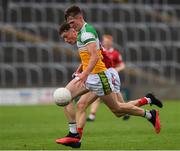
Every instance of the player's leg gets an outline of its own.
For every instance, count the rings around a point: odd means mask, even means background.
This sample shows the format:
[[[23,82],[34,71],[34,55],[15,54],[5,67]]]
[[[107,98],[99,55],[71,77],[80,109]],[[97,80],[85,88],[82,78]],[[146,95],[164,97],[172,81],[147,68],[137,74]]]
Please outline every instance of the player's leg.
[[[72,100],[76,98],[76,97],[84,94],[88,92],[89,90],[84,86],[79,84],[80,81],[77,81],[76,77],[75,79],[71,80],[66,86],[67,89],[71,92]]]
[[[117,71],[113,68],[110,68],[108,69],[112,76],[113,82],[112,80],[114,87],[114,91],[116,94],[116,100],[122,103],[124,103],[124,99],[123,98],[121,99],[122,96],[120,92],[121,83],[119,75]],[[123,116],[123,120],[127,120],[131,117],[127,114],[124,114]]]
[[[118,117],[125,113],[128,114],[136,116],[144,116],[144,110],[131,104],[125,103],[121,103],[118,101],[113,100],[113,94],[115,92],[111,92],[113,93],[107,95],[99,97],[104,101],[104,102],[117,117],[118,115]]]
[[[96,90],[97,95],[101,98],[104,102],[111,110],[116,116],[120,116],[125,113],[130,113],[132,115],[139,116],[143,116],[144,114],[144,110],[131,104],[124,103],[120,103],[120,102],[124,102],[122,97],[122,99],[121,100],[117,101],[116,97],[116,93],[112,92],[114,89],[114,87],[112,83],[112,77],[111,73],[107,70],[103,72],[97,74],[92,77],[93,79],[97,79],[96,87],[94,89],[94,85],[93,84],[89,82],[89,87],[92,89]]]
[[[75,115],[75,111],[73,103],[71,101],[71,103],[64,107],[64,112],[68,120],[69,124],[69,131],[68,135],[64,138],[60,139],[62,138],[56,140],[56,143],[64,144],[64,145],[70,141],[76,142],[80,145],[78,142],[79,142],[80,138],[80,137],[77,131],[76,119]],[[83,86],[79,86],[79,84],[76,79],[71,80],[67,85],[66,88],[70,90],[72,98],[72,100],[78,96],[82,94],[86,93],[89,91]],[[72,139],[73,136],[73,141]]]
[[[156,133],[159,133],[160,131],[160,123],[159,118],[158,111],[154,110],[150,110],[150,111],[142,109],[142,108],[132,105],[134,104],[126,103],[121,103],[117,101],[114,101],[113,98],[113,91],[111,94],[104,96],[99,97],[104,101],[104,102],[117,117],[119,117],[123,115],[125,113],[131,115],[144,117],[150,121],[153,125],[155,127]]]
[[[87,119],[87,121],[94,121],[95,119],[97,110],[100,104],[101,103],[100,98],[98,98],[91,104],[90,109],[90,113]]]
[[[75,113],[74,105],[73,102],[70,102],[69,104],[64,107],[64,111],[65,115],[68,120],[68,122],[72,123],[76,122]]]
[[[77,133],[76,118],[75,113],[76,115],[74,107],[73,102],[70,103],[66,106],[64,108],[64,112],[68,120],[69,124],[69,132],[71,133],[75,133],[73,134]],[[86,88],[82,86],[83,87],[79,87],[78,83],[77,83],[76,79],[74,79],[70,81],[66,87],[66,88],[70,90],[72,96],[72,100],[73,99],[79,95],[84,93],[88,91],[87,90]]]
[[[136,106],[140,106],[138,107],[149,104],[152,105],[156,105],[158,107],[162,108],[163,106],[162,102],[158,99],[151,93],[148,93],[146,96],[139,99],[134,100],[127,102],[133,104]]]
[[[77,127],[75,123],[73,124],[69,124],[70,128],[70,132],[69,133],[66,137],[62,138],[56,140],[57,143],[72,147],[73,148],[79,148],[81,145],[81,139],[83,131],[84,125],[85,127],[86,119],[86,110],[89,105],[95,100],[97,99],[97,95],[96,94],[92,92],[85,93],[87,94],[82,95],[77,104],[76,121],[77,125]],[[76,116],[72,115],[71,118]],[[68,120],[69,118],[69,113],[68,115]],[[67,109],[71,109],[73,108],[69,108]],[[70,106],[73,107],[75,106]],[[70,114],[71,115],[72,111]],[[73,132],[72,130],[73,128]],[[74,118],[73,119],[74,121]]]
[[[64,108],[64,113],[68,121],[69,125],[69,132],[74,133],[76,133],[76,123],[75,110],[73,102],[71,102],[66,106]]]
[[[128,103],[136,106],[141,106],[147,104],[152,104],[150,105],[154,104],[158,106],[158,107],[162,107],[162,105],[161,101],[160,101],[151,94],[148,94],[144,97],[136,100],[128,101]],[[121,84],[119,76],[117,72],[114,68],[110,68],[107,70],[111,73],[112,77],[113,80],[112,80],[114,87],[114,93],[115,91],[117,96],[116,98],[119,102],[123,103],[125,102],[123,98],[121,93],[120,92],[120,86]],[[125,120],[129,119],[129,115],[128,114],[124,114],[124,115],[123,119]]]
[[[146,95],[146,96],[139,99],[134,100],[130,100],[126,103],[130,103],[131,104],[139,107],[147,104],[153,105],[153,104],[161,108],[163,107],[163,105],[161,101],[156,98],[153,94],[149,93]],[[120,102],[124,102],[121,100],[124,100],[122,95],[121,93],[117,93],[117,98]],[[129,115],[127,114],[120,114],[122,115],[124,120],[128,119],[129,117]]]
[[[129,103],[136,106],[140,107],[144,105],[150,104],[151,105],[155,105],[161,108],[163,107],[163,106],[162,102],[153,95],[154,94],[148,93],[146,96],[139,99],[134,100],[130,100],[126,103]],[[121,93],[117,93],[117,96],[119,100],[123,100],[123,97]]]
[[[89,105],[95,100],[97,99],[97,95],[95,93],[91,92],[90,92],[83,95],[82,95],[77,104],[76,120],[77,126],[72,124],[70,126],[70,131],[68,135],[66,137],[62,138],[56,140],[57,143],[72,147],[73,148],[79,148],[81,145],[81,139],[83,131],[84,125],[85,127],[86,119],[86,110]],[[73,128],[73,133],[72,131]]]
[[[86,82],[86,86],[89,90],[93,92],[94,91],[98,93],[99,95],[99,92],[102,96],[103,95],[105,94],[104,91],[101,80],[98,74],[90,74],[87,79]],[[74,135],[68,135],[67,137],[61,138],[56,140],[56,142],[61,144],[73,147],[73,146],[70,145],[76,145],[76,143],[80,143],[80,134],[79,136],[77,132],[76,134],[78,135],[72,134]],[[75,80],[73,82],[73,80],[65,87],[70,90],[72,94],[72,98],[73,98],[78,94],[80,94],[81,91],[82,93],[84,92],[82,91],[77,90],[79,89],[79,86],[75,84],[78,82]],[[102,79],[102,81],[107,85],[104,85],[106,94],[107,92],[111,92],[112,87],[113,87],[111,83],[109,85],[108,80],[106,77],[106,75],[103,71],[102,73],[101,71],[100,76],[105,79]],[[86,89],[83,90],[86,92]],[[75,92],[78,91],[80,92]],[[87,105],[82,105],[85,106]],[[87,101],[86,99],[85,101]],[[110,78],[110,75],[109,76]]]
[[[79,131],[80,136],[82,136],[83,129],[85,125],[86,121],[86,110],[89,105],[97,99],[97,97],[96,93],[92,92],[89,92],[87,93],[82,96],[81,97],[78,102],[77,105],[76,118],[78,133]]]
[[[132,115],[137,116],[145,117],[147,119],[152,123],[155,128],[156,132],[159,133],[160,131],[160,123],[158,113],[158,111],[154,110],[149,111],[133,105],[134,104],[126,103],[120,103],[120,102],[115,100],[114,96],[114,92],[111,91],[113,90],[112,83],[112,77],[109,72],[107,70],[103,72],[98,74],[99,77],[101,81],[101,83],[98,82],[97,85],[99,87],[96,87],[97,91],[96,92],[97,94],[111,110],[115,115],[119,117],[120,116],[125,113],[128,114]]]
[[[125,102],[121,93],[120,90],[117,92],[116,93],[116,100],[120,102],[121,103],[125,103]],[[126,114],[121,114],[122,117],[123,115],[123,120],[128,120],[130,117],[130,115]]]
[[[120,80],[119,76],[117,72],[114,68],[111,68],[107,69],[110,74],[112,79],[113,79],[113,83],[112,83],[114,87],[114,92],[120,92]],[[100,104],[100,100],[99,98],[91,104],[90,113],[87,119],[87,121],[94,121],[95,119],[96,113],[98,108]]]

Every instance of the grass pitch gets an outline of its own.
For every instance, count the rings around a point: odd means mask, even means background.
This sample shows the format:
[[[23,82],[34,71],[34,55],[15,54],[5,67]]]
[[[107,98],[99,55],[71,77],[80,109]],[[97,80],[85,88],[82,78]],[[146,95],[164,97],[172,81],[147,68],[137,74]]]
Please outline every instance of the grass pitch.
[[[154,130],[151,124],[142,118],[136,117],[131,117],[129,121],[124,121],[120,118],[117,118],[102,104],[98,111],[96,121],[91,123],[87,123],[84,132],[81,149],[84,150],[92,149],[99,150],[97,149],[106,150],[114,150],[112,149],[120,150],[131,149],[135,150],[142,149],[148,150],[161,149],[165,150],[180,149],[180,113],[179,109],[180,105],[180,101],[165,101],[164,104],[164,108],[160,110],[160,114],[162,129],[161,133],[159,135],[155,134]],[[56,144],[55,141],[56,138],[65,136],[68,131],[67,125],[67,121],[63,113],[63,109],[55,105],[41,105],[37,106],[0,106],[0,150],[45,150],[70,150],[71,148]]]

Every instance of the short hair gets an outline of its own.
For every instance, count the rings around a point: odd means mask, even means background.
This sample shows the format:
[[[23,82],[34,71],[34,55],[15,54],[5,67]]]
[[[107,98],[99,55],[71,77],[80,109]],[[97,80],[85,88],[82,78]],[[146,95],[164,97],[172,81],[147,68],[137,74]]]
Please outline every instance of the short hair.
[[[79,14],[82,14],[82,11],[78,6],[74,5],[70,7],[65,10],[65,19],[66,21],[69,16],[70,16],[74,17]]]
[[[104,37],[102,38],[105,38],[109,40],[113,41],[113,39],[112,35],[106,34],[102,36]]]
[[[70,26],[67,22],[63,22],[60,26],[59,29],[59,35],[60,35],[64,32],[68,31],[71,27]]]

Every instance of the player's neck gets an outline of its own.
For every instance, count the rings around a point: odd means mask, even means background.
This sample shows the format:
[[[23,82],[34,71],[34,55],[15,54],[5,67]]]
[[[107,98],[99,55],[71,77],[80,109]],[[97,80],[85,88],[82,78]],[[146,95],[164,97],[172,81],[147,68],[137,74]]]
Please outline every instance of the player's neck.
[[[83,19],[80,26],[80,30],[83,28],[86,23]]]

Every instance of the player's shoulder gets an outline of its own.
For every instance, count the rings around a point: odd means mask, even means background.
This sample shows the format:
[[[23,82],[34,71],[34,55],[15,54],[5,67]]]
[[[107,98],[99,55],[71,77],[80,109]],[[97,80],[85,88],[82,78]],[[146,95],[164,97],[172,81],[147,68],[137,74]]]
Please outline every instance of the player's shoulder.
[[[113,48],[113,53],[121,55],[120,51],[116,48]]]
[[[91,25],[92,24],[87,23],[86,22],[85,27],[86,31],[92,31],[96,29]]]
[[[98,37],[97,33],[94,27],[91,25],[87,23],[85,23],[85,25],[83,29],[82,30],[82,34],[87,33],[91,33],[92,34],[96,36],[94,37]]]

